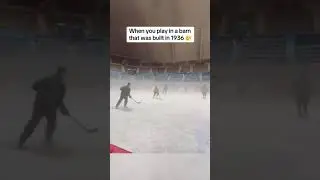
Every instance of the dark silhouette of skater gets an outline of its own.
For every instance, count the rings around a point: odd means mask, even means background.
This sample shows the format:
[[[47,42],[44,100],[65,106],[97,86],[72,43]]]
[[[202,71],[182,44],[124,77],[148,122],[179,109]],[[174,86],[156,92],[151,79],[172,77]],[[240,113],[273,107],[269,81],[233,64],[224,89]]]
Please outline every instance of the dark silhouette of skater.
[[[168,91],[168,86],[169,85],[165,84],[163,90],[163,94],[166,95]]]
[[[122,101],[123,99],[124,101],[124,107],[127,108],[128,98],[129,96],[131,99],[131,87],[130,89],[131,84],[129,82],[127,85],[120,88],[121,93],[120,96],[120,97],[116,105],[116,108],[118,108]]]
[[[300,74],[298,78],[293,82],[293,86],[294,90],[295,101],[297,108],[299,117],[307,117],[308,115],[308,106],[310,101],[311,93],[311,84],[308,70],[307,69],[303,69]]]
[[[66,91],[65,80],[66,72],[66,68],[62,67],[59,67],[54,75],[44,78],[35,82],[32,87],[35,92],[36,90],[36,95],[35,100],[33,104],[33,109],[32,116],[24,128],[24,130],[20,136],[18,147],[22,149],[26,141],[32,134],[42,118],[44,117],[47,119],[46,134],[45,133],[47,145],[51,145],[53,136],[56,129],[56,120],[57,110],[60,109],[61,113],[66,116],[71,116],[63,101]]]
[[[206,99],[207,94],[209,90],[209,89],[206,84],[203,84],[202,88],[201,86],[201,90],[203,98],[204,99]]]
[[[155,98],[159,98],[160,95],[159,90],[159,89],[156,85],[153,90],[153,100]]]

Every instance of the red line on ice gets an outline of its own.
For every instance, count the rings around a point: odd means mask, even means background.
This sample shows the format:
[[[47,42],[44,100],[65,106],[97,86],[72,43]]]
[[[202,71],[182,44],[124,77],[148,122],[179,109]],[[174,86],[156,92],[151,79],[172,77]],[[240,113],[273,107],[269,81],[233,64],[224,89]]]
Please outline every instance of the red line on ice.
[[[124,149],[112,144],[110,144],[110,153],[133,153],[129,151]]]

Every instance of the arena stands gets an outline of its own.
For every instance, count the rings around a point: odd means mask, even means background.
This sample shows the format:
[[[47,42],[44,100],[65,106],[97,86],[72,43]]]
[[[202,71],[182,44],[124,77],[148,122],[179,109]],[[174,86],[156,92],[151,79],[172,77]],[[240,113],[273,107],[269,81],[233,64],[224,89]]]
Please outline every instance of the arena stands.
[[[107,78],[105,75],[105,67],[108,51],[108,40],[103,34],[93,32],[89,34],[83,34],[83,37],[75,37],[71,38],[60,35],[54,25],[45,35],[36,31],[37,27],[23,26],[19,24],[18,18],[16,18],[19,28],[10,24],[3,23],[0,29],[0,43],[1,47],[0,52],[0,57],[4,63],[0,66],[0,70],[3,76],[0,80],[0,83],[5,84],[11,83],[6,77],[11,77],[11,82],[22,82],[27,84],[32,82],[26,81],[26,79],[34,79],[44,75],[49,74],[59,65],[67,66],[70,72],[71,77],[70,86],[81,86],[92,87],[97,85]],[[26,74],[22,77],[12,74],[17,71]],[[36,18],[34,15],[32,19],[27,19],[31,22],[36,22]],[[98,77],[104,77],[104,79],[92,79],[94,75]],[[86,26],[81,27],[83,31],[87,30]],[[27,14],[32,12],[26,11],[22,11]],[[15,8],[12,14],[17,13]],[[67,23],[65,26],[69,26]]]
[[[211,53],[216,55],[212,63],[219,64],[225,64],[233,62],[243,63],[258,64],[264,63],[265,64],[281,64],[295,62],[299,63],[304,62],[318,62],[320,58],[320,39],[318,34],[291,34],[287,35],[279,35],[275,36],[268,35],[252,36],[249,38],[245,38],[241,44],[241,46],[234,44],[232,36],[227,36],[213,37],[211,43]]]
[[[320,58],[319,51],[320,38],[319,37],[320,29],[319,16],[319,3],[310,1],[279,1],[271,0],[262,5],[256,1],[238,1],[239,5],[231,7],[229,5],[230,1],[216,1],[212,3],[212,7],[216,11],[211,11],[216,23],[211,29],[212,33],[216,35],[211,37],[211,54],[214,54],[213,62],[217,64],[226,64],[235,62],[245,64],[280,64],[300,62],[315,62]]]
[[[168,63],[161,65],[160,64],[151,66],[150,64],[131,65],[129,59],[127,64],[114,63],[112,59],[117,59],[121,58],[121,55],[111,55],[110,74],[111,79],[118,80],[124,79],[145,80],[150,80],[164,82],[176,81],[183,82],[195,82],[210,81],[210,75],[208,67],[210,63],[208,59],[206,62],[197,62],[197,61],[190,63],[182,63],[170,64]],[[122,57],[124,59],[129,57]]]

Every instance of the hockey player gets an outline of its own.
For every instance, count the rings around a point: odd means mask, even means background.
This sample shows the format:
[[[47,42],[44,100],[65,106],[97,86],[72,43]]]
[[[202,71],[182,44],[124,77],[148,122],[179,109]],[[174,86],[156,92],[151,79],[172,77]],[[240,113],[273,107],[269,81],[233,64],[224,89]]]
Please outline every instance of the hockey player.
[[[202,93],[203,99],[206,99],[207,94],[209,90],[206,84],[205,84],[201,87],[201,91]]]
[[[56,129],[56,122],[57,110],[60,109],[61,113],[66,116],[71,116],[63,101],[66,91],[65,81],[66,71],[65,67],[59,67],[57,71],[54,75],[50,76],[35,82],[32,87],[35,92],[36,90],[36,97],[33,106],[33,110],[31,120],[30,119],[24,128],[24,130],[20,136],[18,145],[19,149],[22,149],[26,141],[32,134],[42,118],[43,117],[47,118],[46,137],[46,142],[51,146],[53,135]]]
[[[120,88],[121,93],[120,96],[120,97],[115,107],[116,109],[119,108],[120,103],[121,105],[122,100],[124,100],[124,107],[127,108],[128,98],[128,97],[131,98],[131,87],[130,89],[131,84],[129,82],[127,85]]]
[[[308,116],[308,105],[310,100],[311,92],[311,85],[308,72],[306,71],[308,70],[303,70],[300,74],[300,76],[294,81],[293,86],[295,95],[295,99],[299,117],[304,117]]]
[[[163,90],[163,94],[166,95],[168,90],[168,86],[169,85],[165,84]]]
[[[156,85],[153,90],[153,99],[158,98],[159,98],[160,93],[159,95],[159,89]]]

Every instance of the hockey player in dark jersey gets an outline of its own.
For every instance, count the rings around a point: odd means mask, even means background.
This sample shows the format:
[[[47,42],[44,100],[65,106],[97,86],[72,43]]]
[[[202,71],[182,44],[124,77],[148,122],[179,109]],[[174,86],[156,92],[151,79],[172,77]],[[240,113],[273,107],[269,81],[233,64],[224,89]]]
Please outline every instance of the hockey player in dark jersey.
[[[203,99],[206,99],[207,94],[209,90],[209,89],[205,83],[201,88],[201,92],[202,92]]]
[[[310,101],[311,93],[311,85],[308,71],[306,70],[308,69],[303,69],[298,78],[293,82],[293,85],[295,100],[298,112],[298,115],[301,117],[307,117],[308,115],[308,106]]]
[[[115,108],[119,108],[119,106],[124,99],[124,107],[127,108],[128,98],[131,98],[131,87],[130,89],[131,84],[129,82],[127,85],[120,88],[121,94],[120,92],[120,97],[115,107]]]
[[[43,116],[47,119],[46,136],[46,142],[51,146],[53,135],[56,129],[56,122],[57,110],[60,110],[61,113],[66,116],[71,116],[63,101],[64,97],[65,97],[66,89],[64,81],[66,72],[66,69],[62,67],[59,67],[56,74],[52,76],[45,78],[35,82],[32,87],[35,92],[36,90],[36,97],[33,106],[33,110],[31,120],[29,120],[20,136],[18,147],[22,149],[26,141],[31,135],[40,122]]]
[[[158,98],[159,98],[160,93],[159,95],[159,89],[156,85],[153,90],[153,99]]]

